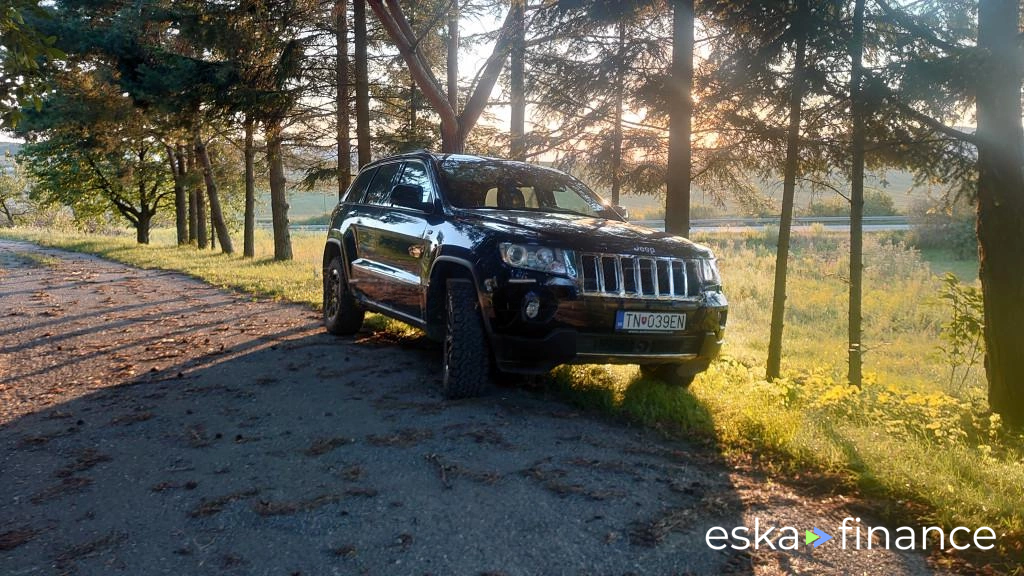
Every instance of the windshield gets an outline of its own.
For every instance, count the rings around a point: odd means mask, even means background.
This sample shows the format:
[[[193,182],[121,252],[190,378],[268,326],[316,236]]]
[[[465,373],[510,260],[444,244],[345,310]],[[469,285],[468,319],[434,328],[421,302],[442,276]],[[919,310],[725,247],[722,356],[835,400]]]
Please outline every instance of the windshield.
[[[602,204],[601,199],[577,179],[557,171],[517,162],[481,159],[460,159],[449,157],[439,163],[440,171],[447,184],[445,195],[450,204],[458,208],[512,210],[577,214],[592,217],[616,217]]]

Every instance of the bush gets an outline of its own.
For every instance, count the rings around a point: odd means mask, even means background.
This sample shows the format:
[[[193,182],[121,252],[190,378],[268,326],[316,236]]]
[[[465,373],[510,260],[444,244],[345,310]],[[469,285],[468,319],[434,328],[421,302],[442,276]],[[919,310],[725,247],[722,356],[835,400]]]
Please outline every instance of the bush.
[[[942,337],[943,345],[939,348],[945,355],[950,368],[950,386],[964,387],[970,373],[984,353],[983,341],[984,321],[983,297],[979,288],[962,284],[954,274],[948,272],[944,277],[940,298],[949,304],[951,309],[950,320],[942,326]]]
[[[978,248],[975,227],[976,213],[973,204],[960,198],[951,202],[944,199],[925,198],[914,202],[910,207],[909,216],[911,231],[909,240],[912,245],[920,249],[938,249],[949,250],[962,260],[976,257]]]
[[[888,193],[878,190],[865,190],[864,216],[888,216],[897,215],[898,211],[892,198]],[[828,217],[849,216],[851,212],[849,202],[841,198],[833,198],[825,201],[812,201],[802,213],[806,216]]]

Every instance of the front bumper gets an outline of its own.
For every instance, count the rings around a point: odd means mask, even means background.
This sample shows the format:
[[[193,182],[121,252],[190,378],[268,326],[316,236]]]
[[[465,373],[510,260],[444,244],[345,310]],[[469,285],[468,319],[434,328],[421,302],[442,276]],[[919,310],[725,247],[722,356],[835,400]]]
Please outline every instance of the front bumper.
[[[694,374],[704,370],[718,354],[724,339],[728,304],[722,292],[707,292],[698,297],[684,300],[628,299],[601,297],[582,297],[570,286],[540,288],[527,286],[496,291],[484,306],[491,346],[499,369],[506,372],[543,373],[560,364],[581,363],[610,364],[673,364],[691,368]],[[618,310],[685,313],[687,319],[685,331],[674,333],[616,331],[615,318]],[[537,321],[528,321],[521,312],[520,304],[527,293],[540,294],[544,303]]]
[[[544,373],[561,364],[675,364],[691,368],[694,374],[703,371],[718,354],[723,342],[723,330],[674,335],[588,333],[569,328],[555,330],[542,337],[528,337],[506,334],[491,334],[491,343],[499,369],[506,372],[525,373]]]

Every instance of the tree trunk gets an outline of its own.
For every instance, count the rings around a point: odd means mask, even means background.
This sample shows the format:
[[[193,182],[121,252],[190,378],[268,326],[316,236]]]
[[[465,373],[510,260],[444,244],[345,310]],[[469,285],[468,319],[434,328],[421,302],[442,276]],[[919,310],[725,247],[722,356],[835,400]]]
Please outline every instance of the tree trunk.
[[[442,153],[461,154],[465,152],[465,135],[456,122],[455,124],[442,124],[441,128],[442,146]]]
[[[525,0],[513,0],[511,10],[515,11],[512,32],[513,36],[510,54],[510,97],[511,111],[510,134],[510,157],[515,160],[525,161],[526,157],[525,132],[525,110],[526,106],[525,81]]]
[[[141,171],[137,182],[138,190],[138,195],[141,208],[135,215],[135,221],[132,223],[135,225],[137,234],[137,243],[142,244],[149,244],[149,237],[150,225],[152,217],[152,213],[146,210],[149,200],[144,179],[141,176]],[[139,166],[141,167],[144,161],[146,152],[144,150],[139,152]]]
[[[862,89],[863,68],[865,0],[855,0],[853,27],[850,46],[851,66],[850,88],[852,124],[851,174],[850,263],[849,305],[848,316],[848,356],[849,360],[848,379],[850,385],[862,387],[862,300],[863,252],[864,171],[865,163],[865,108]]]
[[[15,217],[13,212],[11,208],[6,204],[6,200],[0,200],[0,214],[2,214],[7,222],[3,227],[13,227],[15,224]]]
[[[362,167],[371,161],[369,107],[368,55],[366,9],[365,0],[353,0],[354,23],[355,75],[355,87],[356,127],[358,158],[358,167]]]
[[[620,204],[620,199],[623,161],[622,155],[623,135],[623,115],[625,64],[624,59],[624,52],[626,37],[626,30],[625,23],[621,21],[618,24],[618,41],[616,54],[614,90],[615,105],[612,144],[611,203],[616,206]]]
[[[150,242],[150,231],[153,214],[143,211],[138,217],[135,224],[137,241],[138,244],[144,244],[148,245]]]
[[[446,61],[447,75],[447,99],[453,110],[458,114],[459,106],[458,80],[459,72],[458,50],[459,40],[459,0],[452,0],[448,13],[447,57]]]
[[[270,175],[271,206],[272,212],[274,240],[274,260],[289,260],[293,258],[289,229],[286,181],[283,162],[282,143],[283,138],[279,120],[268,125],[267,136],[267,153]]]
[[[245,204],[243,238],[243,258],[254,258],[255,254],[254,240],[255,218],[255,158],[254,135],[254,120],[247,116],[244,123],[245,140],[243,149],[245,169]]]
[[[787,136],[787,150],[785,163],[783,195],[776,263],[766,379],[773,380],[781,376],[781,360],[786,292],[787,271],[796,178],[797,174],[802,103],[804,88],[804,71],[806,51],[806,36],[802,32],[797,38],[794,68],[789,107],[789,124]],[[800,2],[798,9],[800,14],[804,14],[804,5]]]
[[[351,157],[350,124],[349,55],[348,43],[347,0],[336,0],[334,8],[337,58],[336,58],[337,96],[336,108],[337,120],[338,183],[338,195],[339,199],[343,196],[349,184],[351,177]]]
[[[418,114],[416,98],[416,84],[415,79],[410,77],[410,82],[408,86],[409,90],[409,115],[408,120],[409,124],[408,129],[408,142],[414,141],[416,137],[416,126],[418,119]]]
[[[666,183],[665,230],[670,233],[689,237],[690,229],[690,208],[692,161],[691,141],[693,108],[692,93],[693,86],[694,18],[694,0],[674,0],[672,73],[670,81],[668,100],[670,104],[669,135],[669,152]]]
[[[187,182],[186,184],[188,192],[188,239],[190,244],[197,243],[198,235],[198,200],[195,186]],[[194,169],[194,154],[190,153],[186,154],[183,147],[179,146],[177,152],[183,158],[182,162],[185,167],[185,173],[186,177],[192,173]]]
[[[209,199],[211,223],[224,253],[233,254],[233,248],[221,207],[218,190],[215,180],[207,146],[203,141],[197,129],[194,134],[194,144],[197,157],[202,166],[207,195]],[[215,246],[211,240],[211,248]]]
[[[199,163],[194,146],[190,148],[190,173],[192,174],[194,182],[194,192],[196,200],[196,224],[197,244],[199,249],[206,249],[208,245],[206,197],[203,187],[195,176],[200,169]]]
[[[171,170],[174,184],[176,239],[178,245],[184,245],[189,242],[188,233],[188,202],[185,181],[184,167],[180,163],[181,157],[176,154],[175,148],[169,145],[165,145],[165,149]]]
[[[984,301],[986,362],[990,407],[1012,426],[1024,427],[1024,334],[1021,330],[1024,321],[1024,270],[1021,266],[1021,256],[1024,252],[1024,135],[1022,131],[1021,91],[1023,63],[1020,48],[1020,6],[1018,0],[981,0],[979,4],[978,44],[985,56],[977,89],[978,209],[977,230],[979,242],[980,272]]]

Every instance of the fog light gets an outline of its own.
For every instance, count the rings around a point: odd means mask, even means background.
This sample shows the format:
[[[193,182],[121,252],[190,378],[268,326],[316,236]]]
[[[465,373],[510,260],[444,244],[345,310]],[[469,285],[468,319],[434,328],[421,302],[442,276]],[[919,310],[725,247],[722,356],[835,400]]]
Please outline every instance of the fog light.
[[[537,318],[541,308],[541,302],[539,297],[531,291],[523,298],[523,313],[526,318],[532,320]]]

